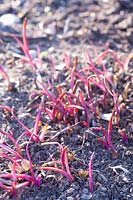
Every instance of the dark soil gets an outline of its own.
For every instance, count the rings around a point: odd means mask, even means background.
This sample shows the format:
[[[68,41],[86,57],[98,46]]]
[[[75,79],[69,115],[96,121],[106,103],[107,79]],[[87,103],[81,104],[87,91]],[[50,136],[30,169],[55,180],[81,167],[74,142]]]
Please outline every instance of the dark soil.
[[[21,50],[14,40],[8,33],[15,33],[21,39],[22,22],[25,16],[28,18],[27,32],[30,49],[35,50],[37,45],[39,45],[44,56],[41,71],[44,83],[49,79],[54,80],[50,77],[55,77],[55,85],[61,83],[65,78],[65,73],[59,64],[63,64],[63,53],[66,52],[72,57],[77,56],[79,61],[79,67],[87,64],[85,63],[84,54],[86,47],[90,49],[93,57],[94,55],[90,43],[91,40],[99,53],[108,45],[123,62],[133,49],[133,20],[132,16],[133,4],[132,0],[72,0],[50,0],[14,1],[5,0],[0,2],[0,16],[9,13],[15,14],[20,19],[19,23],[6,26],[0,22],[0,64],[4,66],[7,73],[14,86],[14,90],[8,92],[6,82],[0,75],[0,103],[14,108],[18,117],[26,126],[32,130],[34,124],[35,114],[35,109],[31,109],[31,102],[29,99],[30,94],[36,89],[35,79],[34,74],[30,65],[26,63],[20,63],[18,56],[23,54]],[[42,181],[40,187],[30,186],[19,192],[18,199],[27,200],[38,200],[42,199],[47,200],[90,200],[129,200],[133,199],[133,188],[132,143],[132,130],[131,117],[132,101],[131,89],[130,87],[127,97],[124,103],[125,105],[121,113],[119,127],[125,129],[129,138],[128,143],[123,143],[121,138],[118,133],[118,127],[113,128],[112,140],[118,153],[117,159],[113,157],[111,151],[104,149],[102,145],[96,141],[95,135],[89,134],[89,128],[85,128],[78,125],[69,132],[67,131],[54,140],[67,146],[70,154],[75,153],[74,157],[70,162],[70,168],[75,180],[72,184],[67,179],[61,175],[50,172],[42,174]],[[29,149],[33,163],[40,164],[49,159],[50,154],[56,157],[59,157],[56,146],[49,147],[39,144],[31,143]],[[0,129],[7,131],[12,130],[16,138],[23,132],[22,128],[18,125],[14,119],[4,113],[0,109]],[[88,177],[80,173],[81,169],[86,170],[92,152],[95,152],[93,163],[94,192],[91,194],[89,188]],[[47,122],[50,127],[46,137],[49,138],[59,131],[68,126],[62,122],[52,122],[48,117],[44,115],[42,121],[44,126]],[[131,61],[127,72],[119,77],[118,92],[123,91],[127,82],[131,82],[131,75],[133,62]],[[109,69],[115,68],[115,63],[111,57],[107,55],[106,63]],[[7,193],[0,188],[0,199],[4,200],[13,198]],[[0,159],[0,171],[6,170],[7,162]],[[58,69],[57,78],[52,69],[52,61]],[[105,127],[107,125],[105,121],[102,121]],[[97,123],[96,119],[91,123]],[[0,135],[0,140],[4,137]]]

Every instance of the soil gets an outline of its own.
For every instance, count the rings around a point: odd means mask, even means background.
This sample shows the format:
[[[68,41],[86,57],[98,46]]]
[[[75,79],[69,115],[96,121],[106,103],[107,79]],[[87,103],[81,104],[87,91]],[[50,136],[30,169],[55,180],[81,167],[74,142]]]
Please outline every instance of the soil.
[[[27,1],[23,0],[17,1],[11,1],[5,0],[0,2],[0,16],[9,13],[14,14],[19,19],[18,22],[6,26],[0,22],[0,64],[3,65],[14,87],[13,91],[8,91],[6,82],[0,75],[0,103],[9,106],[14,109],[17,116],[29,129],[33,130],[35,115],[36,117],[36,109],[33,109],[31,105],[40,101],[36,98],[35,102],[31,102],[30,95],[37,87],[35,83],[35,78],[34,73],[30,65],[26,63],[20,63],[19,58],[23,53],[18,45],[8,33],[15,33],[19,39],[22,39],[21,33],[22,31],[22,22],[25,17],[28,17],[27,34],[30,48],[34,54],[37,45],[39,44],[43,58],[42,65],[40,70],[45,84],[49,80],[56,85],[63,82],[65,78],[65,72],[62,67],[64,63],[62,54],[67,53],[72,59],[77,55],[79,62],[79,68],[86,64],[84,53],[86,48],[90,48],[90,52],[94,58],[92,43],[100,54],[108,45],[114,51],[120,60],[124,61],[133,48],[133,18],[132,16],[133,4],[132,0],[59,0],[37,0]],[[109,200],[129,200],[133,199],[133,174],[132,157],[133,153],[132,144],[132,130],[133,128],[131,123],[132,115],[131,87],[129,87],[127,97],[124,103],[125,105],[120,115],[119,127],[126,130],[127,135],[129,139],[127,143],[123,143],[118,131],[118,127],[113,126],[113,131],[112,138],[114,146],[118,153],[118,157],[113,157],[111,151],[104,148],[101,144],[97,142],[95,136],[89,132],[89,128],[77,125],[71,131],[66,131],[54,139],[68,148],[69,156],[74,154],[74,158],[69,160],[70,168],[75,179],[71,184],[67,179],[60,174],[52,172],[42,173],[41,185],[38,187],[34,185],[27,187],[20,191],[17,198],[25,200],[35,200],[39,199],[50,200]],[[50,155],[54,155],[58,159],[59,153],[56,146],[47,146],[32,142],[29,146],[30,153],[33,163],[40,164],[49,159]],[[12,129],[15,139],[23,132],[22,127],[11,117],[0,109],[0,129],[7,131]],[[42,125],[48,123],[49,127],[45,139],[51,138],[56,133],[68,126],[61,121],[51,121],[45,113],[42,119]],[[131,76],[133,61],[131,59],[127,72],[120,75],[117,89],[119,94],[123,91],[127,82],[131,82]],[[92,152],[94,152],[93,169],[94,191],[90,193],[88,177],[85,174]],[[2,189],[0,189],[0,199],[4,200],[9,199],[15,199],[11,195]],[[115,68],[115,63],[111,56],[107,56],[106,63],[109,69]],[[1,172],[7,169],[8,161],[0,159],[0,168]],[[105,127],[108,124],[102,119],[101,122]],[[93,119],[91,124],[97,123],[97,119]],[[0,134],[1,140],[8,139]],[[58,69],[56,74],[52,66]]]

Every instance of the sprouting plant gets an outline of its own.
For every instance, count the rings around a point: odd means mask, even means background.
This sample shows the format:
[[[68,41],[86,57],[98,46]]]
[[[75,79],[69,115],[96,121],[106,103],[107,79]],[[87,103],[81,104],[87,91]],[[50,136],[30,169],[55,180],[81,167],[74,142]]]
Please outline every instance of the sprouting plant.
[[[112,142],[111,136],[112,134],[112,125],[114,114],[115,112],[113,111],[111,115],[110,119],[108,123],[108,128],[107,130],[100,125],[99,127],[92,127],[92,130],[95,131],[101,131],[103,133],[103,137],[97,137],[97,141],[98,141],[106,148],[111,149],[114,157],[117,157],[117,151],[116,151]]]
[[[94,156],[94,152],[93,152],[90,158],[90,160],[88,166],[89,182],[90,191],[92,194],[93,190],[93,181],[92,168],[92,161]]]
[[[32,169],[32,163],[28,156],[28,159],[30,160],[25,159],[22,154],[23,149],[20,148],[20,147],[12,136],[11,137],[9,133],[9,137],[6,132],[1,131],[1,133],[6,133],[7,138],[11,140],[16,145],[14,146],[18,147],[13,149],[6,141],[6,144],[4,144],[4,141],[0,141],[0,158],[2,159],[6,159],[10,162],[8,162],[7,171],[5,170],[1,171],[0,176],[0,187],[8,191],[9,192],[11,192],[14,197],[17,195],[17,191],[21,188],[31,184],[31,183],[35,183],[40,180],[38,178],[37,176],[35,179],[35,176],[32,172],[31,175],[29,175],[27,173],[28,171],[33,172]],[[19,150],[18,152],[18,148],[19,146]],[[27,153],[27,148],[26,151]]]
[[[0,108],[7,111],[12,114],[12,115],[15,119],[22,127],[24,129],[25,133],[26,134],[33,137],[34,140],[38,140],[38,136],[33,134],[25,125],[21,122],[15,114],[13,110],[13,108],[12,110],[9,106],[1,105],[0,104]]]
[[[71,183],[74,179],[69,165],[68,152],[67,154],[68,147],[64,146],[58,142],[54,142],[58,136],[64,133],[77,125],[88,127],[93,131],[100,132],[102,133],[102,137],[98,137],[98,134],[94,134],[99,142],[107,148],[112,150],[113,155],[117,157],[117,152],[113,144],[112,138],[113,126],[113,121],[118,127],[122,100],[125,100],[127,96],[130,83],[127,83],[122,95],[120,96],[116,90],[116,86],[113,80],[113,74],[109,73],[104,61],[104,60],[109,53],[117,63],[122,71],[127,71],[128,65],[133,56],[131,52],[124,63],[120,60],[112,50],[108,48],[99,55],[98,54],[94,45],[92,45],[95,53],[96,58],[92,59],[88,50],[86,52],[86,57],[87,65],[79,69],[78,64],[78,59],[76,56],[73,60],[66,54],[64,54],[64,61],[66,65],[66,79],[60,85],[57,79],[55,83],[48,81],[43,82],[43,78],[39,70],[41,65],[40,49],[37,45],[37,54],[34,58],[31,53],[26,33],[27,18],[23,22],[22,37],[22,41],[13,34],[9,34],[17,41],[25,56],[21,58],[21,61],[28,62],[31,66],[35,73],[36,80],[35,80],[37,88],[30,96],[30,100],[34,100],[34,98],[39,97],[40,102],[35,105],[36,113],[33,129],[31,130],[18,118],[13,109],[5,105],[0,105],[0,108],[10,113],[12,117],[16,120],[23,130],[22,134],[17,138],[15,139],[12,131],[10,130],[7,132],[0,129],[0,134],[5,135],[8,141],[0,139],[0,158],[6,160],[9,162],[6,170],[0,172],[0,187],[5,190],[12,193],[14,197],[17,195],[19,189],[33,184],[40,186],[41,171],[51,171],[59,173],[66,177]],[[46,145],[58,145],[59,149],[59,158],[55,159],[50,155],[51,161],[44,161],[44,164],[37,164],[32,162],[32,155],[30,155],[29,146],[32,142],[38,142],[41,146]],[[47,133],[48,123],[46,123],[42,130],[40,126],[43,114],[50,116],[51,121],[60,122],[60,121],[65,123],[66,127],[45,141],[45,134]],[[106,127],[101,124],[95,127],[91,127],[91,123],[94,118],[99,120],[102,113],[107,108],[110,112],[110,118]],[[88,166],[88,171],[85,171],[85,175],[89,175],[89,182],[90,192],[93,192],[93,184],[92,161],[94,157],[94,153],[93,151]],[[8,89],[12,90],[12,85],[7,74],[2,65],[0,65],[0,72],[8,84]],[[128,139],[125,128],[117,131],[121,136],[123,141],[127,143]],[[26,146],[22,145],[20,141],[24,136],[29,139],[25,140]],[[52,59],[51,60],[52,66],[55,74],[56,70]]]
[[[123,143],[124,142],[128,142],[128,137],[126,133],[126,130],[124,129],[120,130],[122,129],[119,129],[118,132],[122,138]]]
[[[9,33],[7,34],[14,38],[19,45],[23,52],[25,56],[26,57],[23,57],[19,60],[26,62],[28,62],[31,66],[34,71],[36,71],[38,67],[39,64],[39,66],[41,65],[40,50],[39,46],[38,45],[36,50],[37,54],[37,58],[35,55],[35,59],[33,55],[32,57],[32,54],[30,50],[29,45],[27,38],[26,29],[27,23],[27,19],[26,17],[23,21],[22,32],[22,42],[15,34]]]
[[[42,101],[40,104],[35,120],[33,131],[29,130],[23,123],[23,122],[20,121],[14,112],[15,111],[8,106],[2,105],[0,105],[0,109],[1,107],[2,109],[7,111],[12,114],[12,115],[14,118],[21,126],[24,130],[24,132],[20,137],[24,136],[22,135],[25,134],[23,135],[28,135],[31,139],[37,142],[37,141],[41,141],[42,143],[44,136],[44,135],[42,132],[39,136],[38,131],[39,126],[41,111],[43,110],[42,106],[43,100]],[[11,137],[9,133],[8,138],[9,136]],[[14,140],[13,138],[12,136],[12,140]]]
[[[46,143],[42,143],[42,145],[57,145],[59,146],[60,156],[60,160],[58,161],[59,160],[52,162],[50,162],[46,163],[41,166],[37,167],[38,170],[44,170],[53,171],[61,174],[67,178],[70,182],[74,180],[74,178],[71,174],[69,167],[67,155],[67,147],[63,147],[62,145],[57,142],[44,142]],[[53,163],[53,166],[46,166],[50,163],[51,164]],[[58,166],[60,163],[60,167],[57,167],[56,163],[58,163]]]

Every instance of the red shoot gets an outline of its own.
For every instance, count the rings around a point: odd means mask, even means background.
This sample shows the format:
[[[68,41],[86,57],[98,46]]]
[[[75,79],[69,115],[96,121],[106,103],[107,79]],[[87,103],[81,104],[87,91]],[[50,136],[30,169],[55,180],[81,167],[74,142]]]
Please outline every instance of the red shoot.
[[[90,158],[90,160],[88,166],[89,182],[90,191],[92,194],[93,190],[93,181],[92,168],[92,161],[94,156],[94,152],[93,152]]]
[[[128,137],[127,137],[125,129],[121,129],[123,130],[118,130],[118,132],[122,138],[122,141],[127,143],[128,141]]]

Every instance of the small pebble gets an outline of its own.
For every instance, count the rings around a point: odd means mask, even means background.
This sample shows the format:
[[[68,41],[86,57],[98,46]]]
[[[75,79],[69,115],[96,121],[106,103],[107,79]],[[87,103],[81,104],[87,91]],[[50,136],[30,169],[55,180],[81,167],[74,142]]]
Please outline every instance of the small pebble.
[[[17,9],[19,7],[17,6],[21,6],[27,1],[25,0],[14,0],[16,1],[11,1],[12,8]]]
[[[28,200],[33,200],[33,197],[29,197]]]
[[[107,195],[107,193],[100,191],[100,193],[104,198],[104,200]]]
[[[82,194],[81,199],[82,200],[90,200],[92,198],[92,194]]]
[[[102,186],[100,190],[103,192],[106,192],[107,190],[107,188],[103,187]]]
[[[65,199],[66,197],[66,195],[62,194],[61,197],[60,195],[58,199],[61,200]]]
[[[56,23],[54,22],[50,24],[49,25],[46,29],[45,27],[45,33],[49,35],[55,35],[56,33]]]
[[[89,193],[88,189],[84,188],[82,191],[83,193],[88,194]]]
[[[4,26],[11,26],[15,24],[20,22],[20,20],[16,15],[9,13],[7,14],[5,14],[0,17],[0,23]]]
[[[70,196],[66,198],[68,199],[66,200],[74,200],[74,198]]]

